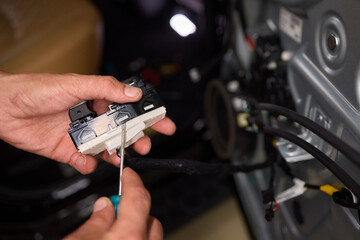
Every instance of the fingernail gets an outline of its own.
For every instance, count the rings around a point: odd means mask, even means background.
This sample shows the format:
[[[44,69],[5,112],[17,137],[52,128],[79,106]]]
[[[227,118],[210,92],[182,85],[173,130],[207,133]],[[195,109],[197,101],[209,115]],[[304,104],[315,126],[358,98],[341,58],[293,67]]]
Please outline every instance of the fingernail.
[[[86,157],[83,155],[76,160],[76,165],[79,166],[84,166],[86,162]]]
[[[131,97],[132,98],[137,97],[140,93],[141,89],[140,91],[140,88],[129,86],[131,85],[126,85],[124,92],[127,97]]]
[[[108,200],[105,198],[103,197],[99,199],[95,202],[93,209],[93,212],[97,212],[100,211],[106,207],[107,207],[108,204]]]

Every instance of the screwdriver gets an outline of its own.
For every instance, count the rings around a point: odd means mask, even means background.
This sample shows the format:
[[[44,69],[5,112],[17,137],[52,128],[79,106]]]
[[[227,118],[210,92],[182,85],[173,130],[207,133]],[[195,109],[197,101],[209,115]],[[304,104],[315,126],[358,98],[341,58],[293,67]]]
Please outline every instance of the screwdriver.
[[[121,144],[120,149],[120,157],[117,151],[117,154],[120,159],[120,163],[119,182],[119,190],[118,195],[114,195],[110,197],[110,199],[115,209],[116,218],[118,215],[118,208],[122,194],[122,182],[121,177],[122,179],[123,167],[125,154],[125,147],[126,139],[125,141],[126,135],[126,124],[125,122],[122,126]]]

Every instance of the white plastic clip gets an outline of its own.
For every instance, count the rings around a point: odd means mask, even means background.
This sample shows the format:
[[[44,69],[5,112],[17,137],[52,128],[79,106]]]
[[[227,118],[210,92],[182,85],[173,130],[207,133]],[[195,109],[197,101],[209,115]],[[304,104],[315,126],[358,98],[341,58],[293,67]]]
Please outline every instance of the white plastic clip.
[[[284,202],[290,199],[294,198],[303,194],[307,189],[305,186],[305,182],[299,179],[295,178],[293,179],[294,185],[294,186],[278,194],[275,198],[278,204],[279,203]]]

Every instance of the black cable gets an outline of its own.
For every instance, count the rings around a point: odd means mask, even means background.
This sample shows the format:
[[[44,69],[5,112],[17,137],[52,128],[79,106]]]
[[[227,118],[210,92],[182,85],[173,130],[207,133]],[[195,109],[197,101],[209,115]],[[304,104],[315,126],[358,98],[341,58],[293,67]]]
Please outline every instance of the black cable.
[[[296,122],[313,132],[340,151],[342,153],[355,164],[360,167],[360,163],[359,159],[360,153],[353,148],[341,139],[323,127],[308,118],[297,113],[291,110],[277,105],[265,103],[259,103],[254,105],[257,110],[265,110],[274,113],[282,115],[286,117],[291,120]]]
[[[309,189],[316,190],[320,190],[321,185],[320,187],[320,185],[316,185],[308,183],[304,183],[306,184],[304,186]]]
[[[262,196],[264,205],[265,204],[270,203],[272,203],[274,200],[275,202],[274,187],[275,169],[275,168],[273,164],[271,164],[270,171],[270,176],[268,188],[265,190],[261,191]]]
[[[345,188],[340,189],[342,190],[333,193],[332,198],[334,201],[336,203],[344,207],[360,210],[360,205],[354,202],[353,196],[349,190]]]
[[[293,134],[287,132],[276,128],[266,127],[262,130],[268,134],[280,137],[292,142],[302,148],[309,153],[316,159],[318,160],[327,168],[341,181],[352,191],[357,198],[360,198],[360,185],[352,179],[350,175],[349,175],[337,164],[326,155],[317,148],[309,143]]]
[[[344,207],[350,208],[358,210],[359,214],[359,220],[360,218],[360,205],[354,202],[351,192],[345,188],[342,188],[340,191],[336,192],[332,195],[332,198],[335,203],[340,205]],[[281,160],[277,162],[279,167],[283,170],[286,175],[292,179],[296,178],[295,177],[292,173],[290,166],[287,163],[282,157]],[[305,185],[304,186],[308,189],[321,191],[321,185],[317,185],[309,183],[305,183]]]
[[[141,170],[165,170],[177,173],[183,173],[191,175],[198,174],[232,174],[238,172],[242,172],[247,173],[259,169],[263,169],[269,166],[269,162],[262,163],[250,165],[234,165],[226,163],[219,162],[213,163],[203,162],[191,160],[181,159],[160,159],[138,158],[126,158],[124,164],[125,166],[130,167],[134,169]]]
[[[235,3],[235,7],[237,8],[239,15],[241,23],[241,26],[245,34],[247,29],[247,24],[245,16],[245,12],[243,0],[239,0]]]
[[[281,160],[277,161],[277,165],[289,178],[293,180],[295,177],[290,167],[284,158],[281,157],[279,153],[280,159]]]
[[[268,189],[261,191],[261,193],[263,200],[263,204],[267,204],[270,203],[270,206],[266,209],[265,210],[265,218],[268,222],[273,220],[271,219],[273,219],[275,215],[275,211],[273,208],[273,203],[275,203],[276,204],[274,192],[274,186],[275,172],[275,168],[274,164],[271,164],[270,173],[270,177],[269,182]]]
[[[281,156],[280,161],[277,162],[277,166],[279,166],[279,167],[289,178],[293,180],[295,177],[290,167],[284,158],[283,159]],[[316,190],[320,190],[320,185],[317,185],[309,183],[305,183],[305,185],[304,186],[309,189]]]

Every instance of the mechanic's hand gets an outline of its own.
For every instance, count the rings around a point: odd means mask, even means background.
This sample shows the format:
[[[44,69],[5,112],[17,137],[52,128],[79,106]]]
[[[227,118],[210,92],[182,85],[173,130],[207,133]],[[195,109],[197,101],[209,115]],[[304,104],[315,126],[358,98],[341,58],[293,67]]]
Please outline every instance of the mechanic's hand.
[[[0,139],[1,139],[18,148],[62,162],[70,164],[81,173],[85,174],[93,172],[97,165],[97,161],[94,157],[82,154],[77,151],[68,133],[70,120],[68,114],[69,108],[85,100],[93,100],[93,109],[99,114],[108,110],[107,105],[113,102],[122,103],[137,101],[142,97],[141,89],[126,85],[109,76],[94,76],[70,74],[9,74],[0,72]],[[167,135],[174,134],[175,126],[171,119],[165,118],[152,126],[154,130]],[[139,154],[147,154],[152,146],[149,137],[145,136],[136,142],[133,147]],[[119,167],[119,161],[115,154],[110,156],[105,150],[100,156],[105,160]]]
[[[113,205],[108,198],[103,197],[97,200],[94,205],[93,213],[88,221],[83,224],[79,229],[65,238],[66,240],[95,239],[99,240],[110,239],[135,239],[139,240],[144,239],[155,240],[163,238],[163,232],[161,224],[156,218],[149,216],[151,200],[150,199],[150,195],[144,186],[139,176],[134,171],[129,168],[125,168],[123,174],[123,194],[119,204],[118,215],[118,219],[115,219],[115,213]]]

